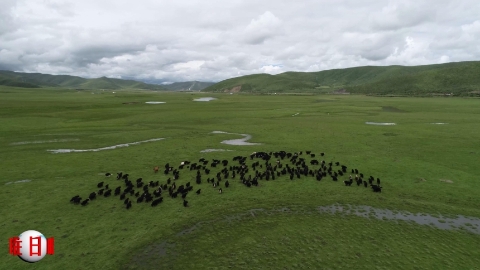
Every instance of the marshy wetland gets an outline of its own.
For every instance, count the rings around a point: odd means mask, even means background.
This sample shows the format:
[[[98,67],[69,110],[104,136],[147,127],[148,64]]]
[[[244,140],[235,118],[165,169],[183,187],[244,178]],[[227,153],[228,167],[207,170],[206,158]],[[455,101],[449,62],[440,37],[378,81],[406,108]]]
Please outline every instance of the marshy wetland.
[[[480,108],[478,99],[446,98],[389,98],[362,96],[269,95],[223,94],[207,94],[217,99],[213,102],[191,102],[199,94],[128,91],[94,95],[67,90],[0,88],[0,157],[2,161],[0,225],[5,247],[8,238],[30,229],[38,230],[49,237],[55,237],[55,254],[35,264],[36,269],[334,269],[342,268],[369,269],[473,269],[480,264],[480,240],[479,229],[480,207],[478,169],[480,142]],[[85,197],[102,181],[114,188],[124,183],[114,177],[117,172],[128,173],[133,181],[138,178],[165,184],[172,174],[154,173],[153,166],[163,167],[167,163],[176,168],[184,161],[198,162],[200,158],[224,160],[232,161],[235,156],[248,156],[254,152],[272,152],[281,150],[294,153],[309,150],[316,154],[315,159],[346,164],[348,173],[335,182],[328,178],[317,181],[312,177],[289,180],[288,174],[269,181],[259,180],[259,186],[245,187],[238,178],[229,180],[230,186],[221,192],[204,182],[199,185],[195,183],[196,170],[183,169],[176,184],[191,182],[195,190],[201,187],[201,194],[188,194],[189,207],[183,207],[181,198],[173,199],[168,197],[157,207],[135,202],[128,211],[117,196],[97,198],[84,207],[68,202],[73,195]],[[382,192],[378,193],[362,186],[343,184],[354,167],[367,177],[372,175],[381,179]],[[17,258],[5,255],[0,260],[0,269],[25,269],[25,263]],[[154,106],[145,102],[160,100],[165,104]],[[397,123],[387,126],[366,123]],[[112,173],[112,177],[104,177],[106,172]]]

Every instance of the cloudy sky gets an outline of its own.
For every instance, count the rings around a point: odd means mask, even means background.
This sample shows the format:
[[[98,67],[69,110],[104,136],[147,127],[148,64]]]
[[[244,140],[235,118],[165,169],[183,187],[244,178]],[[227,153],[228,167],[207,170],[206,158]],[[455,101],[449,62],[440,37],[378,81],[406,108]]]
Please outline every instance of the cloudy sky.
[[[0,0],[0,69],[17,71],[75,75],[90,78],[101,76],[170,82],[191,80],[214,81],[255,73],[276,74],[287,71],[311,71],[369,65],[418,65],[462,61],[480,61],[480,0],[391,0],[304,0],[300,1],[276,0],[85,0],[70,1],[50,0]]]

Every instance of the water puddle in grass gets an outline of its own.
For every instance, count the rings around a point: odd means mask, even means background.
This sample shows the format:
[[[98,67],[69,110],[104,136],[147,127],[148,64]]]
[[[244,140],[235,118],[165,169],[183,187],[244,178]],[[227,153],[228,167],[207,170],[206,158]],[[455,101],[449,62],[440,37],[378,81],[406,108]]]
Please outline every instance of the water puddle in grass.
[[[210,101],[215,100],[218,98],[208,97],[201,97],[203,98],[199,98],[192,100],[195,101],[207,102]]]
[[[25,179],[23,180],[21,180],[13,182],[8,182],[4,184],[7,185],[14,183],[23,183],[30,182],[33,180]]]
[[[225,140],[220,143],[231,145],[261,145],[261,143],[254,143],[246,142],[252,138],[252,136],[248,134],[231,133],[220,131],[214,131],[211,133],[218,134],[228,134],[241,135],[245,137],[241,139]]]
[[[105,150],[110,150],[123,147],[127,147],[131,145],[134,145],[147,142],[157,141],[165,139],[166,138],[157,138],[153,139],[147,140],[137,142],[121,144],[112,146],[94,149],[64,149],[48,150],[46,150],[55,154],[58,153],[62,153],[81,152],[95,152]]]
[[[372,125],[388,125],[386,126],[391,125],[396,125],[396,123],[387,123],[371,122],[365,122],[365,124]]]
[[[232,151],[234,150],[222,149],[207,149],[199,151],[203,153],[214,152],[221,152],[228,151]]]
[[[316,213],[321,214],[338,214],[355,215],[360,217],[369,218],[373,217],[380,220],[396,220],[411,221],[421,225],[430,225],[440,229],[451,230],[461,228],[476,234],[480,234],[480,219],[473,217],[467,217],[459,215],[455,218],[448,218],[441,215],[437,217],[422,213],[413,214],[408,212],[402,212],[385,209],[380,209],[363,205],[356,206],[348,205],[331,205],[327,206],[318,206]],[[227,216],[213,220],[199,222],[192,226],[179,232],[175,235],[180,236],[191,233],[205,225],[226,221],[224,222],[240,221],[244,218],[249,216],[256,217],[256,215],[263,213],[263,214],[272,215],[277,213],[311,214],[315,212],[304,209],[293,209],[286,207],[268,210],[263,208],[251,209],[246,212]]]
[[[167,102],[165,102],[153,101],[144,102],[147,104],[162,104]]]
[[[17,145],[34,144],[51,143],[60,142],[64,142],[79,141],[79,139],[57,139],[55,140],[34,141],[30,141],[16,142],[9,144],[12,145]]]
[[[415,214],[407,212],[402,213],[386,209],[379,209],[364,205],[354,206],[349,205],[345,206],[339,205],[331,205],[329,206],[321,206],[317,208],[319,213],[328,213],[333,214],[338,213],[347,214],[352,214],[358,216],[367,218],[374,217],[381,220],[385,219],[390,220],[396,220],[411,221],[421,225],[430,225],[439,229],[450,230],[458,228],[463,228],[468,231],[476,234],[480,234],[480,218],[467,217],[459,215],[455,218],[448,218],[441,215],[436,217],[426,214],[419,213]]]

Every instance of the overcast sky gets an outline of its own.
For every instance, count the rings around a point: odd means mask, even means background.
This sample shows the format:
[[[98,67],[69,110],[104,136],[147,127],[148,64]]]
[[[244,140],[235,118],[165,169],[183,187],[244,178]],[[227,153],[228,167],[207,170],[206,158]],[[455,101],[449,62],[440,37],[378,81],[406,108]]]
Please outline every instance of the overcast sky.
[[[287,71],[311,71],[369,65],[417,65],[480,60],[480,0],[474,0],[412,0],[385,1],[381,0],[207,0],[86,0],[68,1],[46,0],[0,0],[0,69],[28,72],[75,75],[89,78],[105,76],[118,78],[155,79],[168,82],[193,80],[218,81],[233,77],[257,73],[276,74]]]

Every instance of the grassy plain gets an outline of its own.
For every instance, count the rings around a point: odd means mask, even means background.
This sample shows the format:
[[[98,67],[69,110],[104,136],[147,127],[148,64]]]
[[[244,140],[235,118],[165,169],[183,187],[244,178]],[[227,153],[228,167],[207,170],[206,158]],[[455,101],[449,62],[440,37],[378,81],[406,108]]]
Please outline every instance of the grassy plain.
[[[307,214],[315,207],[334,203],[368,205],[392,210],[480,217],[478,162],[480,158],[480,108],[478,99],[444,98],[385,98],[360,96],[292,95],[265,96],[137,91],[80,91],[53,89],[25,89],[2,87],[0,91],[0,158],[1,162],[0,195],[0,245],[7,247],[9,238],[31,228],[56,239],[56,254],[30,266],[5,252],[0,261],[0,269],[64,269],[227,269],[340,268],[373,269],[473,269],[480,264],[479,254],[480,236],[462,231],[444,231],[424,226],[351,217]],[[180,201],[168,198],[159,207],[136,203],[127,211],[118,197],[100,198],[85,207],[71,205],[68,199],[78,194],[84,197],[96,189],[97,182],[108,181],[113,188],[118,185],[114,177],[107,180],[102,173],[122,171],[130,174],[131,178],[165,182],[167,177],[152,172],[153,165],[177,164],[183,160],[195,161],[202,157],[232,160],[232,156],[249,154],[254,151],[281,151],[324,151],[326,161],[336,161],[382,179],[383,192],[377,195],[369,189],[342,186],[341,182],[306,180],[289,181],[287,177],[261,183],[261,187],[249,189],[236,182],[221,195],[204,183],[201,195],[187,197],[191,206],[185,209]],[[284,206],[304,209],[306,213],[249,216],[230,223],[219,221],[182,236],[176,233],[201,221],[211,220],[257,208],[271,209]],[[96,152],[53,154],[48,149],[93,149],[154,138],[167,138],[160,141]],[[236,139],[235,135],[210,133],[215,130],[252,134],[251,142],[263,143],[259,146],[236,146],[220,144],[221,140]],[[167,240],[172,246],[162,258],[163,251],[152,247]],[[181,172],[179,183],[193,182],[194,173]],[[211,102],[193,102],[192,98],[210,95],[219,99]],[[207,148],[225,148],[235,152],[199,153]],[[394,126],[367,126],[366,121],[398,123]],[[146,101],[166,101],[157,105],[145,104]],[[6,184],[26,179],[32,182]],[[40,142],[54,140],[73,140],[60,142]],[[449,123],[444,125],[429,124],[437,122]],[[447,178],[451,183],[440,181]]]

